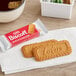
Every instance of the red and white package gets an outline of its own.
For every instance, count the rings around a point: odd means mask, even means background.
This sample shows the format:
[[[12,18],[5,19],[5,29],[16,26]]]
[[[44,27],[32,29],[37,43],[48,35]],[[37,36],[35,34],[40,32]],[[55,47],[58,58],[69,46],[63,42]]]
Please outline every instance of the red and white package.
[[[43,23],[38,19],[38,20],[31,24],[25,26],[21,28],[11,32],[4,35],[1,35],[0,38],[0,48],[3,52],[21,43],[29,40],[40,36],[43,35],[49,31],[45,28],[45,27]]]

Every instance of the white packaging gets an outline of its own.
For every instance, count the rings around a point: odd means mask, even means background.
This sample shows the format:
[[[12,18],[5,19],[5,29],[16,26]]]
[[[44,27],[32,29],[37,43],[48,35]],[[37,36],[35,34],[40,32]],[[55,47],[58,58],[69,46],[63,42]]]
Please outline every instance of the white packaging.
[[[30,24],[20,28],[16,30],[10,32],[4,35],[1,35],[0,38],[0,50],[4,52],[13,47],[23,42],[36,38],[40,36],[42,36],[46,34],[47,32],[48,34],[48,31],[44,25],[40,20],[39,18],[38,20],[37,20],[33,23],[30,25],[34,24],[34,31],[35,32],[31,33],[28,32]]]
[[[43,16],[52,17],[63,18],[67,19],[71,19],[72,15],[72,11],[74,3],[74,0],[73,0],[71,4],[65,4],[55,3],[49,2],[45,2],[42,0],[41,1],[41,15]]]

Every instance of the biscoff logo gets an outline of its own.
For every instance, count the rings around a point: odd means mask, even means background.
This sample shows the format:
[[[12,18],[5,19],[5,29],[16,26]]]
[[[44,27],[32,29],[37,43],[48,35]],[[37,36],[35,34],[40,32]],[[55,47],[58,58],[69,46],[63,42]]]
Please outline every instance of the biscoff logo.
[[[28,34],[25,29],[24,32],[23,30],[20,34],[20,31],[17,31],[13,33],[14,34],[7,37],[11,40],[14,40],[19,38]]]
[[[34,38],[39,36],[40,35],[39,31],[35,28],[33,33],[30,33],[28,32],[29,26],[28,24],[27,26],[25,26],[21,28],[6,34],[5,35],[5,36],[11,44],[11,48],[12,47],[16,45],[21,43],[22,42],[27,41]]]

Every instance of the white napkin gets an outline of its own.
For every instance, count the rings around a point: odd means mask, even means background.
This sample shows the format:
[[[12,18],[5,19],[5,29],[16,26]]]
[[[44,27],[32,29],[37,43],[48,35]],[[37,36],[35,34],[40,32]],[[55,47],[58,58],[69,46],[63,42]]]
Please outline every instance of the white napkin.
[[[37,68],[41,68],[51,66],[62,64],[67,63],[75,62],[76,60],[76,36],[75,31],[76,33],[76,28],[73,27],[73,28],[60,29],[58,30],[49,31],[48,34],[47,34],[44,36],[37,38],[31,40],[23,43],[9,50],[5,53],[0,53],[1,55],[1,59],[0,57],[1,61],[1,65],[2,71],[6,74],[14,73],[17,72],[29,70]],[[49,40],[50,39],[65,40],[65,39],[69,41],[72,47],[72,53],[70,55],[57,58],[51,59],[45,61],[39,62],[35,61],[35,59],[33,58],[24,58],[21,52],[21,48],[24,44],[25,45],[38,42]]]

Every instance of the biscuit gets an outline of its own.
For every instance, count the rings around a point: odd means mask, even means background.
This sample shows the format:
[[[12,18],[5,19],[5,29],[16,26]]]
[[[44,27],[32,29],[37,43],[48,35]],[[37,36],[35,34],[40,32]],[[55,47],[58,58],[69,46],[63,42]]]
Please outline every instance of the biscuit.
[[[30,24],[28,29],[28,33],[31,34],[33,34],[35,31],[35,25],[34,24]]]
[[[35,47],[33,51],[33,55],[34,55],[36,61],[44,61],[45,60],[54,58],[63,56],[68,55],[72,52],[71,46],[70,45],[68,41],[66,40],[62,40],[64,41],[57,41],[53,43],[52,43],[47,46],[46,45],[44,46]]]
[[[9,9],[13,9],[19,7],[21,5],[21,1],[13,1],[8,3],[8,7]]]
[[[66,4],[67,2],[67,4],[71,4],[71,0],[67,0]]]
[[[28,45],[24,45],[21,49],[22,52],[24,57],[28,58],[33,57],[33,51],[35,47],[46,46],[50,44],[50,45],[58,40],[47,40],[49,41],[39,42],[41,43],[36,43]]]
[[[66,4],[71,4],[71,0],[63,0],[63,3]]]

